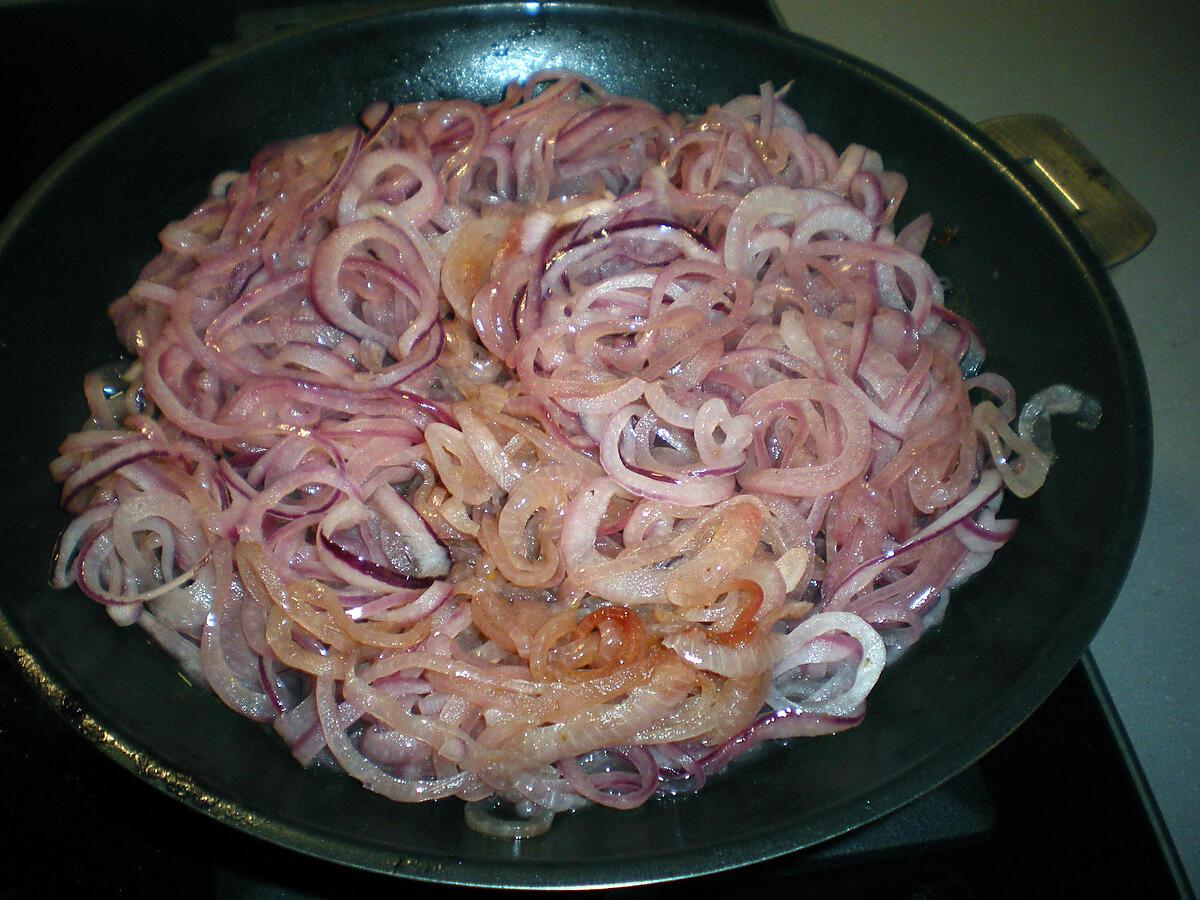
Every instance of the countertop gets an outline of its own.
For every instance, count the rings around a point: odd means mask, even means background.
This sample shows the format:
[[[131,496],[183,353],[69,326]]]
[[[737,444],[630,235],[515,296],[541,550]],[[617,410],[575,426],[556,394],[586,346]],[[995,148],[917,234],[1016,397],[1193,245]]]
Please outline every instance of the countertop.
[[[1200,884],[1200,672],[1196,654],[1200,623],[1194,567],[1200,523],[1200,480],[1192,453],[1200,439],[1196,398],[1200,383],[1200,235],[1193,196],[1200,159],[1199,55],[1200,9],[1194,2],[1045,3],[968,0],[898,4],[867,0],[845,0],[835,5],[798,0],[775,0],[789,28],[870,61],[921,88],[974,122],[1009,113],[1041,112],[1063,121],[1154,216],[1159,232],[1148,249],[1110,273],[1129,314],[1146,366],[1154,414],[1153,485],[1144,533],[1122,592],[1091,649],[1193,885]]]

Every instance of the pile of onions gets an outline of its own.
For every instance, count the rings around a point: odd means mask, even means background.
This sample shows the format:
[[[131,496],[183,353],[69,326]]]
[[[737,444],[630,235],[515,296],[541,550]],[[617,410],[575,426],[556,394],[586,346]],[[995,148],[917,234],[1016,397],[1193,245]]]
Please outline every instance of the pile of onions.
[[[633,808],[657,793],[688,792],[761,740],[827,734],[855,726],[881,670],[941,616],[949,589],[988,563],[1016,526],[995,516],[1005,487],[1022,497],[1038,489],[1052,457],[1046,417],[1067,411],[1095,423],[1093,400],[1063,385],[1039,394],[1018,418],[1012,387],[996,373],[976,374],[984,349],[975,328],[943,307],[943,285],[920,255],[931,226],[927,215],[893,228],[906,181],[861,145],[836,153],[769,86],[688,120],[566,72],[540,72],[489,107],[462,100],[368,107],[361,125],[265,147],[242,174],[222,174],[193,213],[161,231],[162,250],[110,312],[134,362],[86,378],[90,422],[65,440],[52,468],[71,514],[52,573],[55,586],[77,585],[122,625],[136,623],[236,712],[274,726],[300,763],[334,762],[371,789],[401,802],[461,796],[475,828],[523,836],[547,828],[554,813],[591,803]],[[500,801],[516,805],[515,825],[488,813]]]

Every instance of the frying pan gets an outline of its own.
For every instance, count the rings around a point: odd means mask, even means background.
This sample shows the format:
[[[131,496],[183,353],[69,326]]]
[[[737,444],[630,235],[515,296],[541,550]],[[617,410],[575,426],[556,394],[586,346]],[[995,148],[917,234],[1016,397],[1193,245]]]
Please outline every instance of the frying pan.
[[[16,421],[2,465],[8,507],[0,556],[8,579],[0,604],[0,631],[6,651],[55,708],[111,757],[159,788],[220,821],[304,853],[357,867],[442,883],[513,887],[592,886],[643,883],[728,869],[818,843],[882,816],[932,789],[976,760],[1034,710],[1078,659],[1114,601],[1137,542],[1149,485],[1150,417],[1144,374],[1129,326],[1105,272],[1072,225],[1029,178],[985,136],[928,97],[875,68],[805,39],[680,13],[580,5],[500,4],[395,12],[288,37],[192,69],[132,104],[77,145],[25,197],[0,230],[0,294],[5,300],[3,371]],[[871,698],[866,723],[850,732],[769,749],[695,796],[651,803],[632,813],[593,808],[560,818],[548,834],[515,847],[468,831],[458,801],[399,807],[336,772],[300,769],[274,735],[226,710],[215,697],[182,683],[171,664],[134,629],[117,629],[80,594],[55,594],[45,584],[45,564],[65,519],[45,468],[61,438],[84,419],[80,378],[119,352],[104,310],[154,253],[156,229],[194,206],[215,171],[243,167],[262,143],[349,123],[369,100],[464,96],[486,101],[499,97],[503,83],[549,66],[581,70],[615,91],[691,113],[755,89],[763,81],[794,84],[788,101],[837,148],[853,140],[875,148],[911,181],[903,217],[927,210],[958,236],[927,254],[933,267],[954,285],[947,304],[973,318],[988,342],[989,367],[1010,377],[1021,398],[1050,383],[1068,381],[1100,397],[1105,417],[1096,432],[1057,426],[1059,458],[1044,489],[1028,501],[1006,503],[1023,525],[992,566],[954,595],[946,621],[885,674]]]

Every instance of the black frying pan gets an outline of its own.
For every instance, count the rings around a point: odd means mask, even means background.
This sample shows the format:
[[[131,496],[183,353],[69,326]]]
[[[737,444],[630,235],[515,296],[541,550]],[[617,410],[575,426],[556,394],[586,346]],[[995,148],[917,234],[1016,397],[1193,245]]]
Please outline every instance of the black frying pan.
[[[23,199],[0,231],[3,370],[15,421],[3,459],[6,531],[0,552],[8,582],[0,604],[0,629],[6,649],[52,704],[109,755],[166,792],[228,824],[308,854],[365,868],[447,883],[505,886],[595,885],[646,882],[726,869],[821,842],[902,806],[966,767],[1017,726],[1052,690],[1084,650],[1116,596],[1136,544],[1149,488],[1150,414],[1144,376],[1128,323],[1108,279],[1072,227],[984,137],[935,102],[872,67],[803,39],[673,13],[516,4],[394,13],[291,37],[194,69],[139,100],[81,142]],[[277,738],[181,682],[166,659],[134,629],[120,630],[80,594],[54,594],[45,585],[45,568],[56,533],[66,522],[45,468],[59,440],[84,418],[79,379],[118,352],[104,311],[154,252],[157,228],[192,208],[217,170],[242,167],[264,142],[348,123],[369,100],[464,96],[489,101],[511,79],[551,65],[593,74],[609,88],[689,112],[755,89],[761,81],[796,82],[789,99],[813,128],[840,147],[852,139],[877,149],[911,180],[905,215],[931,210],[939,224],[958,227],[957,239],[929,253],[930,262],[956,286],[948,303],[973,318],[989,342],[989,366],[1009,376],[1022,397],[1047,384],[1066,380],[1099,396],[1105,415],[1099,431],[1057,430],[1060,460],[1037,497],[1005,507],[1023,521],[1017,537],[982,575],[956,594],[945,623],[884,675],[861,728],[767,753],[691,798],[653,803],[631,814],[594,809],[561,818],[546,836],[513,847],[467,831],[458,801],[403,808],[368,793],[344,775],[298,768]]]

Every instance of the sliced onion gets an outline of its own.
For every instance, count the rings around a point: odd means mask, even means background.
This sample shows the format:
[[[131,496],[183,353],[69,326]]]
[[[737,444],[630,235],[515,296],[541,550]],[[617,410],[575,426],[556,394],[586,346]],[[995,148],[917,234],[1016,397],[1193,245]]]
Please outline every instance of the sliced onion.
[[[242,172],[219,175],[196,210],[160,232],[162,250],[109,312],[133,360],[85,378],[86,424],[63,442],[50,470],[74,519],[62,535],[50,577],[55,588],[76,584],[119,625],[135,624],[236,712],[273,725],[303,765],[332,762],[370,789],[402,803],[458,796],[472,829],[503,839],[535,837],[560,813],[593,803],[629,810],[657,794],[693,790],[762,740],[830,734],[859,724],[880,671],[944,616],[951,590],[985,566],[1016,531],[1016,519],[997,519],[1004,494],[1038,490],[1054,458],[1049,418],[1066,413],[1095,428],[1100,406],[1080,390],[1055,384],[1018,409],[1011,383],[981,367],[984,345],[975,325],[944,305],[948,287],[919,255],[933,228],[928,213],[895,230],[907,180],[865,145],[837,149],[808,129],[773,85],[686,119],[569,73],[548,70],[512,86],[490,107],[459,99],[372,105],[358,127],[265,146]]]
[[[860,617],[851,613],[828,612],[812,616],[795,627],[780,639],[782,647],[779,661],[775,664],[774,673],[777,678],[801,663],[803,653],[810,642],[822,635],[835,631],[843,632],[859,642],[861,649],[861,658],[856,671],[853,685],[842,694],[815,704],[798,703],[793,706],[800,711],[824,715],[849,716],[854,714],[876,683],[886,662],[886,648],[878,633]]]

